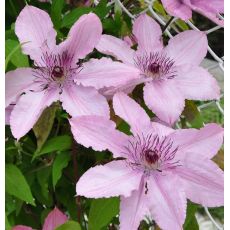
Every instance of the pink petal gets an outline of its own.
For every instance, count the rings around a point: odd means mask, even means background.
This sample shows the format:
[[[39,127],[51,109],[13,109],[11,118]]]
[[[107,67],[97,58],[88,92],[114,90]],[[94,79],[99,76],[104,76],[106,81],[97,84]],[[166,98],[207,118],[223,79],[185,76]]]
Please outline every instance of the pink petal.
[[[140,71],[136,68],[135,67],[118,62],[113,61],[109,58],[102,58],[100,59],[92,59],[84,64],[83,63],[83,67],[81,71],[78,75],[76,79],[77,82],[82,84],[85,86],[92,86],[96,88],[96,89],[100,89],[104,87],[109,87],[113,86],[126,85],[127,82],[140,78]]]
[[[176,65],[180,65],[187,64],[195,66],[195,65],[199,65],[206,55],[207,53],[207,49],[208,45],[207,38],[206,34],[204,32],[192,30],[188,30],[178,34],[174,37],[170,39],[168,45],[165,49],[165,51],[170,58],[172,58]]]
[[[192,18],[192,9],[191,11],[190,7],[183,3],[182,2],[181,0],[162,0],[163,5],[166,11],[171,15],[179,18],[186,21],[191,18]]]
[[[116,125],[115,123],[107,118],[100,116],[83,116],[70,119],[71,129],[75,139],[79,143],[87,147],[91,147],[97,151],[102,151],[107,149],[111,151],[114,155],[116,157],[124,156],[125,149],[124,148],[128,140],[128,136],[121,132],[115,129]]]
[[[178,87],[186,99],[195,100],[208,100],[219,99],[220,95],[220,89],[216,80],[208,71],[201,67],[195,66],[187,66],[183,65],[183,66],[176,68],[178,69],[177,76],[175,79],[176,82]]]
[[[21,225],[16,225],[18,226],[15,226],[11,229],[14,230],[34,230],[30,227]]]
[[[219,125],[212,123],[214,124],[208,124],[204,127],[199,130],[195,129],[185,129],[175,130],[175,132],[170,135],[170,137],[175,143],[175,144],[179,146],[179,150],[181,153],[180,157],[187,156],[183,153],[187,152],[199,154],[200,156],[211,159],[212,158],[216,155],[217,151],[220,149],[223,142],[223,138],[224,132],[223,128]]]
[[[144,99],[146,104],[161,120],[166,122],[171,125],[178,119],[182,112],[184,107],[184,97],[182,96],[173,80],[164,80],[166,81],[162,81],[147,83],[144,88]]]
[[[168,173],[167,175],[157,175],[149,179],[147,183],[148,190],[147,195],[148,202],[147,203],[154,220],[162,230],[166,230],[170,229],[177,230],[181,230],[185,219],[186,213],[186,199],[185,194],[181,185],[179,178],[176,176]]]
[[[128,94],[132,93],[132,92],[136,86],[141,84],[146,80],[143,78],[144,77],[140,75],[140,78],[133,79],[127,82],[125,83],[127,84],[122,84],[118,86],[114,87],[106,87],[102,89],[100,89],[100,92],[110,100],[113,96],[115,94],[118,92],[124,92],[122,93]]]
[[[14,102],[17,98],[19,96],[24,92],[29,91],[27,90],[32,89],[32,87],[34,79],[33,73],[33,69],[29,68],[19,68],[13,71],[10,71],[6,73],[6,80],[5,78],[6,90],[5,89],[6,96],[5,94],[6,101],[5,106],[7,107],[10,103]]]
[[[224,0],[211,0],[207,1],[203,0],[194,0],[196,1],[192,1],[190,5],[192,9],[192,7],[195,7],[202,8],[204,10],[208,12],[217,13],[224,13]]]
[[[224,204],[224,175],[222,170],[213,162],[207,158],[202,157],[202,156],[192,152],[190,152],[185,159],[180,162],[182,166],[175,168],[175,173],[180,176],[183,181],[183,186],[185,190],[187,197],[193,202],[206,206],[210,207],[223,206]]]
[[[223,28],[224,24],[224,20],[220,19],[217,15],[218,13],[218,9],[214,10],[216,11],[213,10],[215,6],[212,7],[212,9],[210,9],[205,5],[206,6],[197,5],[193,4],[191,7],[193,10],[203,15],[211,20],[218,25],[222,26]],[[224,10],[221,6],[220,11]],[[222,4],[223,5],[223,1]]]
[[[91,168],[80,178],[76,186],[77,195],[84,196],[90,198],[100,198],[105,197],[105,198],[117,196],[122,195],[126,197],[130,196],[132,191],[137,189],[139,186],[141,178],[141,174],[136,173],[127,165],[125,161],[121,160],[117,160],[119,161],[114,161],[102,166],[102,165]]]
[[[146,195],[144,192],[144,188],[143,179],[141,183],[140,182],[139,190],[135,191],[132,192],[131,196],[127,197],[121,197],[120,208],[120,218],[119,216],[120,222],[120,230],[134,229],[138,229],[140,223],[149,212],[147,208],[146,201]]]
[[[45,220],[42,230],[53,230],[57,227],[63,224],[68,220],[67,216],[63,213],[57,208],[55,207],[48,215]]]
[[[28,92],[24,95],[21,96],[14,108],[11,114],[10,121],[11,129],[12,133],[15,138],[19,139],[27,133],[34,125],[38,119],[42,112],[46,107],[51,105],[52,103],[53,102],[58,100],[58,93],[55,91],[44,91],[40,92]]]
[[[99,115],[107,117],[109,117],[109,107],[107,102],[105,98],[97,92],[97,90],[92,87],[85,87],[81,85],[76,85],[74,84],[70,86],[65,88],[64,88],[62,93],[60,96],[60,100],[62,101],[62,105],[65,110],[73,117],[75,116],[88,115]]]
[[[14,105],[9,105],[9,106],[5,108],[5,123],[6,125],[10,125],[10,119],[11,113],[14,107]]]
[[[16,21],[15,26],[15,32],[18,37],[21,44],[26,43],[22,45],[22,49],[24,53],[30,55],[31,59],[39,62],[42,54],[42,48],[45,47],[52,49],[56,46],[56,32],[53,27],[53,24],[48,14],[44,11],[37,8],[33,6],[26,5],[19,15]]]
[[[146,113],[143,108],[132,99],[125,94],[121,92],[115,94],[113,100],[113,106],[115,113],[127,122],[131,127],[131,129],[133,133],[139,133],[143,132],[143,129],[150,126],[151,125],[149,116]]]
[[[163,48],[163,44],[161,38],[162,32],[160,26],[156,21],[146,14],[142,14],[134,21],[133,28],[133,33],[138,43],[138,50],[149,53],[150,52],[155,52],[159,51]]]
[[[134,46],[136,43],[135,38],[132,37],[132,35],[130,36],[125,36],[123,39],[124,42],[130,47]]]
[[[76,63],[78,59],[82,59],[88,54],[93,51],[93,50],[99,41],[100,38],[102,33],[102,26],[99,18],[94,13],[90,13],[84,15],[79,18],[77,22],[73,25],[70,31],[66,40],[59,45],[58,49],[62,51],[68,51],[69,55],[74,57],[73,58],[73,62]]]
[[[133,58],[134,56],[134,50],[131,49],[127,44],[127,43],[122,40],[110,35],[102,35],[100,40],[96,47],[97,50],[102,53],[113,56],[114,57],[119,60],[123,61],[125,63],[129,64],[133,64],[134,62]]]
[[[151,126],[152,132],[158,133],[157,134],[160,136],[166,136],[170,135],[170,134],[175,132],[175,130],[170,127],[169,127],[164,124],[164,125],[158,122],[151,122],[151,124],[152,128]]]

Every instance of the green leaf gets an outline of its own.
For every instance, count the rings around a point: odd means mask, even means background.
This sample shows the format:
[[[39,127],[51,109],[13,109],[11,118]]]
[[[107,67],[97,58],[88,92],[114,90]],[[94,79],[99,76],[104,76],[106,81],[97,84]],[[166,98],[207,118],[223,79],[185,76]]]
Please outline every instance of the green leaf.
[[[6,215],[5,216],[5,226],[6,230],[11,230],[12,226],[10,224]]]
[[[6,192],[18,198],[35,206],[34,198],[33,197],[29,186],[24,176],[20,170],[14,165],[10,164],[9,164],[7,165],[6,166],[6,176],[5,180],[6,186]]]
[[[78,8],[77,8],[71,11],[63,17],[62,23],[61,27],[65,27],[70,28],[80,17],[81,16],[84,14],[90,13],[92,10],[92,8],[88,7],[80,7]]]
[[[101,19],[102,19],[108,14],[112,7],[112,5],[108,7],[107,6],[107,2],[109,1],[105,0],[100,0],[99,4],[93,9],[93,12]]]
[[[61,24],[62,16],[62,11],[64,4],[64,0],[54,0],[52,1],[51,10],[51,18],[55,28],[57,29],[60,28]]]
[[[186,120],[190,123],[193,128],[199,128],[203,127],[203,119],[196,105],[193,101],[186,100],[185,105],[185,106],[184,110],[182,114],[185,116]]]
[[[224,220],[224,207],[217,207],[213,208],[209,208],[209,211],[212,216],[219,219],[220,220]]]
[[[112,219],[115,216],[119,213],[119,198],[114,197],[116,198],[103,199],[99,199],[93,200],[91,206],[89,214],[89,230],[99,230],[103,227],[107,225]]]
[[[164,16],[168,16],[167,15],[165,11],[164,8],[160,2],[159,1],[155,1],[153,5],[154,10],[157,10],[155,11]]]
[[[34,155],[34,158],[51,152],[58,151],[62,151],[67,150],[71,148],[72,140],[72,138],[71,137],[67,135],[62,135],[64,136],[60,136],[54,137],[48,140],[47,141],[43,146],[39,152]]]
[[[55,188],[56,185],[58,181],[61,177],[62,171],[65,167],[67,167],[69,160],[70,162],[71,157],[69,153],[68,152],[65,152],[58,154],[54,161],[52,169],[52,175],[53,187]]]
[[[28,57],[21,52],[21,45],[18,41],[14,40],[8,39],[5,44],[5,53],[6,51],[5,69],[7,69],[8,64],[10,61],[17,67],[27,67],[29,66]]]
[[[112,6],[107,7],[107,0],[101,0],[99,4],[94,8],[88,7],[79,7],[71,11],[63,17],[62,23],[61,27],[65,27],[70,28],[82,15],[87,14],[91,12],[94,12],[96,15],[102,19],[108,14],[112,7]]]
[[[78,222],[73,221],[69,221],[56,228],[54,229],[57,230],[81,230],[81,228]]]
[[[189,26],[182,20],[181,19],[177,19],[175,22],[183,31],[188,30],[189,30]]]
[[[186,218],[183,228],[185,230],[199,230],[199,227],[196,219],[195,214],[198,208],[198,206],[197,205],[190,202],[189,204],[188,202],[187,209]]]
[[[39,152],[41,148],[46,141],[49,135],[53,125],[57,108],[56,104],[53,104],[53,105],[45,109],[39,119],[36,123],[33,128],[34,133],[37,139],[37,148],[36,152]]]
[[[218,152],[212,159],[223,171],[224,169],[224,150],[222,149],[221,148]]]
[[[49,179],[51,172],[51,167],[47,167],[40,170],[36,173],[36,174],[38,182],[41,188],[41,192],[44,197],[48,200],[49,196],[49,190],[48,185]]]
[[[118,125],[117,128],[119,131],[123,132],[128,135],[129,135],[133,134],[131,133],[129,124],[122,120]]]

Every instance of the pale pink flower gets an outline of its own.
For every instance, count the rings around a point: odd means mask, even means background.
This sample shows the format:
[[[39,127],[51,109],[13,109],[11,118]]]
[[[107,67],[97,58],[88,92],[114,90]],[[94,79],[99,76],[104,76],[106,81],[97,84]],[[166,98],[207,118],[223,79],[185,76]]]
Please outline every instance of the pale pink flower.
[[[162,33],[160,26],[150,17],[144,14],[136,19],[133,26],[133,34],[138,44],[137,52],[129,47],[125,41],[109,35],[102,35],[101,39],[96,48],[101,52],[108,55],[112,55],[123,63],[113,61],[109,58],[93,59],[83,65],[85,68],[80,73],[76,81],[86,86],[91,85],[102,90],[104,94],[114,94],[116,91],[131,92],[134,87],[139,84],[144,83],[144,99],[147,106],[162,120],[172,125],[178,119],[184,108],[184,104],[185,99],[196,100],[210,100],[219,98],[220,92],[218,84],[208,71],[199,66],[206,55],[208,46],[207,37],[204,32],[191,30],[183,32],[170,39],[168,45],[164,48],[161,37]]]
[[[44,11],[32,6],[26,6],[17,18],[15,26],[15,31],[22,46],[23,52],[29,55],[34,62],[35,68],[19,68],[6,74],[6,108],[12,103],[16,101],[16,103],[10,117],[10,124],[13,135],[18,139],[27,133],[33,126],[46,106],[50,106],[55,101],[60,100],[64,109],[72,116],[95,114],[100,115],[109,116],[109,108],[106,99],[98,93],[96,89],[92,87],[85,87],[74,82],[82,68],[77,62],[91,52],[100,39],[102,31],[102,26],[98,17],[92,13],[83,16],[74,24],[69,33],[67,39],[58,45],[56,45],[56,32],[48,14]]]
[[[186,21],[192,18],[192,10],[197,12],[208,18],[217,24],[221,26],[224,26],[224,20],[220,19],[218,16],[219,13],[224,13],[224,0],[162,0],[162,3],[166,10],[170,15],[174,16]]]
[[[15,226],[11,229],[14,230],[34,230],[32,228],[27,226],[22,225],[19,225]]]
[[[121,92],[116,94],[113,99],[113,106],[116,114],[122,118],[130,125],[132,134],[133,135],[129,136],[115,129],[115,123],[108,119],[100,116],[84,116],[70,119],[72,131],[76,140],[80,143],[87,147],[92,147],[95,151],[110,150],[115,158],[121,158],[104,165],[99,165],[88,170],[80,179],[76,186],[77,195],[94,198],[121,196],[120,213],[120,230],[133,230],[137,229],[141,220],[146,216],[153,218],[161,229],[166,229],[181,230],[185,219],[186,211],[186,197],[193,202],[206,206],[214,207],[223,205],[223,171],[211,160],[222,145],[223,137],[223,128],[216,124],[208,124],[199,130],[195,129],[187,129],[175,130],[157,123],[151,122],[149,117],[139,105],[125,94]]]
[[[63,213],[57,208],[55,207],[48,215],[45,220],[42,230],[53,230],[59,226],[63,224],[68,220],[67,216]],[[34,230],[30,227],[21,225],[14,226],[12,230]]]

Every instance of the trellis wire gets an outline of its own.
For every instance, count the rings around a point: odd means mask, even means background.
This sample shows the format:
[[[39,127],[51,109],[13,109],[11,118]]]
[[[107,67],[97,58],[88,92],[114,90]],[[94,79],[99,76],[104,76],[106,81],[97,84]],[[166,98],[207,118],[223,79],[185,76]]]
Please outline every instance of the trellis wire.
[[[165,26],[167,23],[164,18],[156,13],[153,8],[153,4],[155,0],[144,0],[147,5],[146,9],[144,9],[141,13],[149,11],[153,18],[157,20],[161,25]],[[222,72],[224,71],[224,57],[218,57],[218,55],[214,52],[210,46],[208,46],[208,52],[216,61],[218,63],[208,68],[208,70],[209,70],[213,68],[219,67]],[[215,104],[217,108],[222,115],[223,116],[224,115],[224,111],[220,104],[220,100],[215,101],[207,102],[199,106],[198,109],[201,110],[208,107],[213,104]],[[133,15],[124,5],[120,0],[115,0],[110,2],[110,4],[117,3],[121,8],[130,18],[134,19],[139,15]],[[219,226],[219,225],[214,219],[210,213],[207,207],[203,207],[207,215],[214,225],[218,230],[222,230],[224,226]],[[167,27],[164,32],[171,38],[174,36],[170,33],[171,26],[175,21],[178,18],[174,18],[167,26]],[[216,31],[220,29],[222,27],[218,26],[216,26],[212,28],[206,31],[205,31],[207,35]],[[195,30],[199,30],[189,19],[186,23],[189,27]],[[224,97],[223,93],[220,98],[220,99]],[[222,19],[224,18],[220,15],[218,16]],[[179,126],[177,123],[177,128],[179,128]]]

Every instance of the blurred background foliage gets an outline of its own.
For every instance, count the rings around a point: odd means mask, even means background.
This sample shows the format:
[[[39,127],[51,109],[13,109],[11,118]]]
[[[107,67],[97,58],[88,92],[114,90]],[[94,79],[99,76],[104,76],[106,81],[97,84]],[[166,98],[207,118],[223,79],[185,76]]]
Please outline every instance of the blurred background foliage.
[[[50,107],[46,109],[32,130],[17,142],[12,136],[9,126],[6,126],[6,215],[6,230],[11,229],[13,225],[21,224],[33,227],[35,229],[41,229],[44,220],[48,213],[56,206],[68,215],[70,219],[80,223],[81,229],[97,230],[116,229],[119,223],[118,219],[119,207],[119,198],[101,199],[94,200],[75,196],[75,186],[78,179],[87,169],[98,164],[103,164],[112,160],[112,155],[108,152],[95,152],[91,148],[87,149],[75,142],[71,134],[68,119],[68,114],[63,111],[59,103],[55,103]],[[123,13],[118,4],[112,4],[108,1],[102,0],[96,5],[89,1],[63,0],[53,0],[52,3],[35,0],[27,0],[28,4],[36,6],[47,11],[51,17],[58,34],[57,42],[62,41],[67,35],[69,29],[80,16],[91,11],[97,14],[102,21],[104,32],[119,37],[123,37],[131,34],[132,23],[130,17]],[[20,45],[14,31],[14,23],[20,11],[26,4],[24,0],[7,0],[6,5],[6,31],[5,35],[6,57],[5,71],[29,66],[33,64],[26,55],[22,54]],[[200,111],[197,107],[203,104],[199,102],[186,101],[186,106],[178,125],[184,128],[188,127],[201,128],[204,123],[213,122],[223,124],[223,116],[217,108],[214,103]],[[188,202],[187,217],[183,229],[192,230],[199,229],[195,216],[196,211],[204,215],[203,208]],[[223,28],[209,35],[209,44],[219,56],[223,56]],[[139,14],[146,6],[143,0],[123,0],[123,4],[133,14]],[[193,21],[202,31],[214,26],[210,21],[200,15],[194,14]],[[132,95],[146,110],[153,119],[154,115],[144,105],[142,94],[142,88],[138,85]],[[111,112],[112,118],[117,124],[118,129],[129,134],[129,126]],[[169,20],[171,16],[167,15],[159,1],[155,1],[153,6],[155,11]],[[223,207],[209,210],[214,217],[223,223]],[[189,29],[183,21],[178,20],[173,25],[178,32]],[[140,230],[146,230],[155,225],[152,221],[147,219],[141,223]],[[223,150],[220,150],[214,160],[223,168]],[[86,58],[102,56],[95,51]],[[164,33],[164,40],[168,41],[168,37]],[[220,104],[223,108],[223,98]]]

